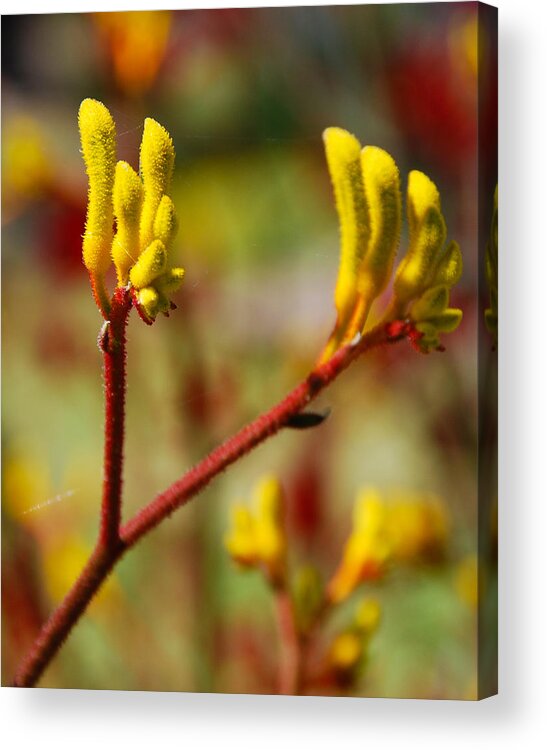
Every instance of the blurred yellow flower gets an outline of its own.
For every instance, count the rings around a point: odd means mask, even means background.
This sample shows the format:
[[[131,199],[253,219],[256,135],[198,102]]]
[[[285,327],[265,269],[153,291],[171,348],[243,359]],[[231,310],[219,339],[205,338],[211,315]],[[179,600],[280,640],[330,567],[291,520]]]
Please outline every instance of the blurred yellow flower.
[[[4,220],[11,218],[30,200],[40,197],[52,182],[53,174],[47,141],[39,123],[31,117],[23,114],[7,117],[3,126],[2,141],[2,171]]]
[[[354,507],[353,529],[344,549],[342,560],[328,587],[328,595],[331,601],[338,602],[346,599],[360,582],[376,580],[384,575],[390,557],[391,547],[386,520],[386,506],[379,493],[373,489],[366,489],[360,492]]]
[[[101,12],[92,14],[91,17],[105,44],[112,61],[114,78],[118,86],[126,95],[134,97],[140,96],[150,88],[156,79],[166,53],[168,40],[172,22],[172,15],[170,11],[142,11],[138,12]]]
[[[438,497],[431,495],[417,495],[407,494],[395,497],[389,504],[387,510],[388,535],[391,541],[391,553],[394,560],[406,563],[426,561],[436,561],[444,557],[448,534],[448,516],[446,508]]]
[[[249,511],[245,506],[237,505],[232,509],[232,525],[225,537],[225,546],[232,558],[242,565],[251,566],[262,565],[271,581],[275,584],[280,583],[285,577],[287,540],[284,522],[284,499],[282,487],[274,476],[265,476],[256,485],[253,495],[253,512]]]
[[[455,68],[461,68],[464,73],[471,76],[476,79],[478,75],[479,55],[479,50],[480,46],[479,39],[480,30],[478,14],[474,13],[462,22],[459,18],[452,25],[449,31],[449,47]]]
[[[71,588],[88,561],[91,550],[82,540],[74,537],[70,539],[51,538],[41,548],[43,563],[44,580],[47,594],[54,604],[58,604]],[[95,596],[90,606],[90,613],[98,614],[115,602],[121,593],[115,576],[111,575]]]
[[[28,451],[20,455],[9,457],[5,457],[3,469],[3,481],[2,504],[3,510],[18,522],[30,527],[34,526],[35,515],[30,512],[33,508],[46,502],[52,491],[50,473],[47,463],[31,456]]]
[[[381,608],[379,602],[375,599],[364,599],[360,603],[354,613],[353,622],[345,629],[334,637],[327,654],[327,663],[340,680],[346,682],[352,678],[363,664],[366,658],[370,639],[377,629],[379,625],[381,614]]]
[[[406,564],[438,561],[444,556],[448,531],[448,516],[446,508],[436,496],[407,493],[396,495],[387,499],[383,498],[377,490],[368,488],[360,492],[355,503],[353,529],[345,546],[341,562],[328,586],[328,598],[335,603],[345,600],[360,583],[377,580],[383,577],[390,566],[396,563]]]
[[[362,659],[364,648],[363,640],[357,632],[350,631],[338,634],[334,639],[330,647],[328,657],[328,661],[330,665],[335,671],[348,672],[354,669]]]
[[[231,510],[231,526],[227,532],[224,539],[226,548],[233,560],[242,565],[247,566],[254,566],[259,562],[258,547],[256,537],[255,520],[248,508],[243,505],[234,505]]]

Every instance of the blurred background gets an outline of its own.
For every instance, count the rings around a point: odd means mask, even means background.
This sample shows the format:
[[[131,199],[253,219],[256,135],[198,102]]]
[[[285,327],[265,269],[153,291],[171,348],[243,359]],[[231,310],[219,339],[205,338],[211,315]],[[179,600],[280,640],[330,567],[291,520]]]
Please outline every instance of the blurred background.
[[[325,126],[338,125],[391,152],[400,167],[404,186],[409,169],[423,169],[439,186],[450,237],[460,241],[466,267],[450,301],[465,312],[462,326],[446,338],[447,352],[422,356],[404,344],[359,359],[319,400],[332,414],[318,430],[283,432],[220,477],[194,503],[174,515],[125,558],[42,679],[45,687],[256,692],[276,692],[278,641],[271,594],[258,572],[240,572],[222,545],[231,504],[247,499],[258,477],[275,472],[286,490],[291,564],[313,564],[326,580],[336,567],[351,526],[352,507],[359,488],[439,494],[450,525],[444,561],[398,570],[371,590],[381,603],[383,616],[364,670],[350,692],[359,695],[428,698],[476,697],[477,613],[465,576],[477,552],[477,276],[479,219],[477,205],[477,4],[446,4],[81,14],[3,17],[2,31],[3,593],[3,684],[7,684],[42,622],[75,580],[96,538],[102,472],[103,410],[100,354],[95,342],[101,322],[80,257],[88,185],[79,151],[77,112],[82,98],[94,97],[106,103],[117,123],[119,156],[136,166],[144,116],[152,116],[170,131],[178,154],[172,193],[181,221],[173,259],[187,271],[174,314],[148,328],[133,314],[129,327],[124,517],[134,513],[219,442],[281,398],[310,370],[334,323],[333,291],[338,265],[338,225],[320,137]],[[345,620],[343,607],[325,636]],[[484,117],[496,118],[487,96]]]

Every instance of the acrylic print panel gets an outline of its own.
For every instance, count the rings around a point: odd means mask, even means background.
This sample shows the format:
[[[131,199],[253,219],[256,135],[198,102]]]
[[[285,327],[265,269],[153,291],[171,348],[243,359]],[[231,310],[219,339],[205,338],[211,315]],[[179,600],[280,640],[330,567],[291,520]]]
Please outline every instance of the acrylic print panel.
[[[479,3],[410,4],[11,16],[3,19],[3,542],[3,684],[41,687],[456,699],[476,699],[496,692],[496,430],[497,261],[496,10]]]

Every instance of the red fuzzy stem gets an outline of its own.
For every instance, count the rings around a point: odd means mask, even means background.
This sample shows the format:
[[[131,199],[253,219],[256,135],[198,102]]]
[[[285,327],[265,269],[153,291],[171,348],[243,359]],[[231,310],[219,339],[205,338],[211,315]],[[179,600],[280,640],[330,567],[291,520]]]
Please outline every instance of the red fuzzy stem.
[[[129,311],[131,307],[131,299],[127,290],[117,287],[113,298],[109,323],[105,325],[103,332],[99,339],[99,343],[104,355],[105,419],[104,470],[100,533],[99,540],[106,548],[115,547],[119,541],[121,514],[122,476],[124,436],[126,370],[126,341],[125,332]]]
[[[34,685],[55,655],[91,600],[106,578],[117,560],[124,550],[121,546],[117,549],[107,549],[98,545],[92,554],[73,587],[62,602],[42,628],[30,651],[19,667],[14,680],[14,687],[30,687]]]
[[[409,334],[409,325],[403,323],[392,330],[393,324],[381,325],[364,335],[357,344],[343,347],[330,360],[319,366],[281,402],[260,416],[218,447],[133,517],[121,530],[121,537],[126,546],[132,546],[139,538],[152,529],[179,507],[187,502],[199,492],[215,477],[251,450],[284,427],[289,419],[300,412],[356,358],[362,353],[382,344],[398,341]]]

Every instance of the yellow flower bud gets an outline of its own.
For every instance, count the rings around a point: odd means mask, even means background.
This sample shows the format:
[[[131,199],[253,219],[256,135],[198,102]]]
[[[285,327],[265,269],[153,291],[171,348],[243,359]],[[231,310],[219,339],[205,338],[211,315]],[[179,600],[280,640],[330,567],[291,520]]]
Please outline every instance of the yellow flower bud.
[[[327,161],[335,196],[340,228],[340,263],[335,295],[335,303],[338,315],[338,326],[343,328],[352,314],[357,297],[357,286],[359,270],[367,248],[369,237],[369,220],[364,191],[361,164],[361,147],[359,141],[350,133],[340,128],[332,127],[324,131],[323,136]]]
[[[441,285],[428,289],[417,301],[413,303],[410,309],[410,316],[415,321],[425,320],[444,312],[448,304],[449,298],[448,287]]]
[[[170,196],[164,195],[161,199],[154,222],[154,226],[153,230],[155,239],[160,239],[168,251],[170,246],[176,235],[178,228],[178,222],[174,204]]]
[[[116,132],[114,122],[108,109],[101,103],[92,99],[85,99],[80,106],[78,118],[83,158],[86,166],[89,183],[88,205],[85,232],[83,240],[83,258],[85,266],[93,276],[102,277],[111,265],[111,248],[113,233],[113,213],[112,196],[116,158]]]
[[[129,276],[132,285],[137,289],[149,286],[158,276],[164,272],[166,264],[166,252],[163,243],[159,240],[154,240],[140,256],[136,264],[131,268]]]
[[[160,310],[160,299],[158,291],[152,287],[145,287],[140,289],[137,295],[137,300],[139,304],[144,310],[147,316],[152,320],[154,320]]]
[[[422,338],[419,341],[420,348],[424,353],[428,353],[429,351],[437,348],[440,344],[439,332],[438,332],[436,327],[432,321],[428,320],[429,321],[421,321],[416,324],[417,331],[423,334]]]
[[[365,194],[369,212],[370,232],[369,242],[359,278],[359,290],[372,302],[385,288],[390,278],[394,259],[400,239],[401,225],[401,200],[399,171],[393,159],[385,150],[372,146],[366,146],[361,153],[361,159]]]
[[[411,308],[411,317],[416,321],[416,329],[424,335],[419,341],[420,347],[425,353],[440,346],[439,334],[454,332],[461,322],[463,314],[460,309],[452,308],[445,308],[436,312],[434,308],[435,299],[429,308],[425,300],[428,295],[427,291]],[[440,307],[447,302],[448,292],[439,294],[438,290],[446,290],[446,287],[437,287],[429,291],[437,293],[436,300]]]
[[[112,255],[117,272],[119,285],[124,285],[127,281],[128,272],[138,259],[140,252],[139,236],[141,211],[144,193],[142,182],[139,176],[131,166],[125,161],[119,161],[116,166],[113,197],[114,209],[117,224],[117,228],[112,247]]]
[[[462,310],[454,308],[447,308],[443,313],[432,318],[427,321],[433,323],[438,331],[442,333],[449,333],[454,331],[460,324],[463,315]]]
[[[434,183],[424,174],[418,171],[412,171],[409,176],[407,194],[407,212],[409,227],[409,249],[397,268],[394,284],[395,298],[403,305],[423,293],[433,278],[439,254],[446,239],[446,225],[440,209],[440,196]]]
[[[460,248],[457,242],[451,241],[443,252],[439,260],[436,268],[433,282],[435,285],[442,284],[451,287],[455,285],[459,280],[461,276],[463,268],[463,260]]]
[[[146,118],[140,152],[140,171],[144,186],[145,195],[141,218],[140,241],[141,247],[147,247],[154,238],[153,234],[156,215],[162,196],[169,192],[173,171],[175,154],[172,140],[165,128],[151,118]]]
[[[182,284],[185,273],[184,269],[176,267],[168,270],[167,272],[158,277],[155,281],[155,287],[166,295],[170,295],[178,290]]]

